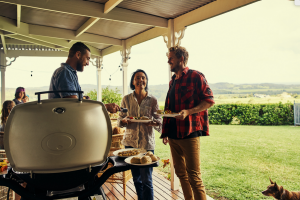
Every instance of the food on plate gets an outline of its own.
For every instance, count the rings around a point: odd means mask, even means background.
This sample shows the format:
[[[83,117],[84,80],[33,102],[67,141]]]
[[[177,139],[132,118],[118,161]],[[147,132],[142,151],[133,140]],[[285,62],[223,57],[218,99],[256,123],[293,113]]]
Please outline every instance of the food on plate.
[[[144,156],[140,159],[142,165],[143,164],[147,164],[152,163],[152,160],[150,156]]]
[[[155,155],[151,155],[153,156],[150,156],[152,160],[152,162],[154,162],[158,161],[158,157]]]
[[[119,117],[119,113],[109,113],[108,111],[110,118],[111,119],[115,119]]]
[[[4,160],[0,162],[0,168],[1,166],[0,171],[1,172],[2,172],[6,170],[7,170],[8,166],[7,165],[7,161],[5,158]]]
[[[135,120],[149,120],[149,117],[145,116],[141,116],[143,117],[134,117]]]
[[[157,114],[161,114],[165,111],[162,110],[157,110]]]
[[[118,153],[118,156],[132,156],[137,155],[141,152],[139,151],[141,150],[135,149],[132,150],[122,151]]]
[[[113,129],[113,133],[112,134],[114,135],[119,134],[123,134],[125,131],[125,129],[118,127],[114,127]]]
[[[163,110],[158,110],[157,113],[158,114],[179,114],[171,111],[172,110],[168,110],[162,111]]]
[[[140,157],[133,157],[130,162],[134,164],[141,164],[140,158],[141,159]]]
[[[148,156],[152,156],[154,154],[150,151],[149,151],[144,155]]]

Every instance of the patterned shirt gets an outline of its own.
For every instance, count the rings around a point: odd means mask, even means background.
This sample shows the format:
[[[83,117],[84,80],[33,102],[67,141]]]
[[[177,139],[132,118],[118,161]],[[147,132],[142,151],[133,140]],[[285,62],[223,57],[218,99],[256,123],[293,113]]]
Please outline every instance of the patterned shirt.
[[[190,70],[187,66],[183,71],[181,77],[176,80],[175,91],[175,112],[180,112],[181,110],[185,110],[193,108],[200,104],[201,101],[206,101],[210,103],[214,103],[213,94],[203,74],[195,70]],[[183,138],[187,136],[196,131],[202,130],[203,134],[201,135],[209,135],[208,109],[201,112],[193,114],[188,116],[183,120],[176,119],[177,129],[177,138]],[[161,138],[166,137],[168,133],[171,129],[170,124],[170,118],[166,117],[163,120],[163,125]],[[165,110],[170,110],[170,93],[172,85],[175,79],[175,75],[173,75],[172,79],[169,84],[169,89],[165,104]]]
[[[81,91],[81,88],[79,84],[78,79],[77,72],[69,65],[65,63],[62,63],[60,68],[56,69],[53,74],[51,79],[49,91],[76,91]],[[48,96],[49,99],[67,97],[65,96],[77,95],[77,93],[49,93]]]
[[[120,112],[118,120],[118,126],[121,127],[121,122],[124,118],[128,116],[135,117],[139,117],[146,116],[159,124],[159,126],[148,126],[144,123],[138,123],[134,122],[128,125],[127,125],[124,137],[123,138],[122,144],[126,146],[131,146],[135,148],[143,148],[147,150],[154,150],[155,146],[155,134],[153,128],[159,132],[161,132],[162,118],[155,114],[159,108],[157,100],[155,97],[149,94],[143,99],[140,105],[139,105],[137,100],[133,91],[133,93],[124,96],[122,100],[121,107],[129,109],[127,113]]]

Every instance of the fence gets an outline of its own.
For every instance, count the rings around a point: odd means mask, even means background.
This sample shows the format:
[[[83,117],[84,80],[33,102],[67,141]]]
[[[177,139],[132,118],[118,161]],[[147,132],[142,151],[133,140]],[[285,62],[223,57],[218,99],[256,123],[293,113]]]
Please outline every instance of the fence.
[[[295,100],[294,102],[294,125],[297,126],[295,125],[300,125],[300,103],[295,103]]]

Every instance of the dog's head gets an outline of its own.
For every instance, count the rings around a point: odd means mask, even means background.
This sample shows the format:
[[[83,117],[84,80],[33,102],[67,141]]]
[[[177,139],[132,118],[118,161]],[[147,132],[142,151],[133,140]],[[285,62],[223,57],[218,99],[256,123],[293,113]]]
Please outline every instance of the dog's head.
[[[267,190],[263,191],[262,194],[266,196],[271,196],[275,198],[276,199],[280,199],[281,196],[283,192],[283,188],[282,186],[278,186],[275,181],[274,183],[270,178],[270,183],[271,183],[267,188]]]

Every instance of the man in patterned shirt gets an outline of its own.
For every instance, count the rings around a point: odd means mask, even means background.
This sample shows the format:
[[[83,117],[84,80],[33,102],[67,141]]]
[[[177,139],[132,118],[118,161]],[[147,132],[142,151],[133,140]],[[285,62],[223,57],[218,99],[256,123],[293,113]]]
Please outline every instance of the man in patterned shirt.
[[[66,63],[62,63],[60,68],[56,69],[52,76],[51,80],[50,85],[49,91],[82,91],[78,81],[77,71],[83,72],[85,66],[89,65],[89,61],[91,56],[90,49],[84,44],[80,42],[76,42],[70,49],[69,54]],[[48,96],[49,99],[56,98],[78,98],[77,95],[79,93],[49,93]],[[120,110],[119,106],[114,103],[104,105],[109,112],[114,113]],[[89,97],[85,95],[84,99],[89,99]]]
[[[200,140],[199,136],[209,136],[208,119],[208,113],[207,109],[214,105],[213,94],[203,74],[198,71],[189,69],[186,65],[188,60],[188,51],[183,47],[176,47],[178,46],[169,48],[168,61],[171,71],[175,73],[172,77],[172,79],[169,84],[169,90],[166,98],[165,109],[180,114],[174,118],[164,117],[163,122],[163,126],[161,138],[163,138],[163,143],[165,144],[169,143],[176,175],[179,177],[184,195],[186,200],[206,200],[206,194],[204,185],[201,178],[200,165]]]

